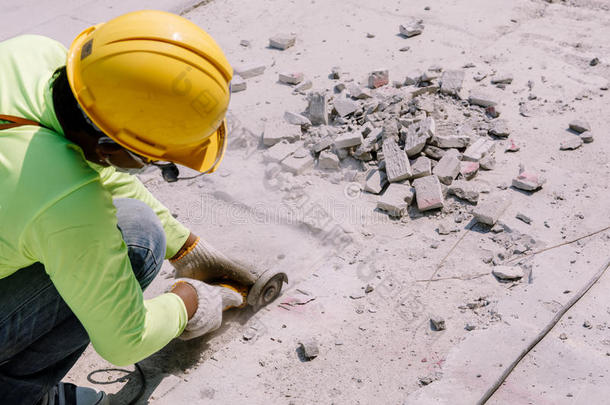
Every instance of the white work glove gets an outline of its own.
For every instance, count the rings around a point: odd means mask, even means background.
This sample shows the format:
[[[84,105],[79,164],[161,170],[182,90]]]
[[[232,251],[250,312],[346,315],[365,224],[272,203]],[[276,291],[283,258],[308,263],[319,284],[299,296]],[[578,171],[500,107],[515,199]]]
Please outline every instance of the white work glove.
[[[252,277],[246,267],[230,259],[218,250],[199,237],[196,242],[191,246],[187,252],[177,259],[169,261],[175,269],[175,278],[183,277],[190,278],[202,281],[208,281],[222,279],[229,279],[237,282],[241,284],[248,285],[252,283]]]
[[[187,340],[202,336],[217,329],[221,326],[223,310],[233,307],[239,307],[243,302],[243,298],[240,294],[228,288],[219,286],[213,286],[197,280],[188,278],[178,278],[174,284],[181,282],[185,282],[192,286],[196,290],[198,298],[198,306],[196,312],[188,322],[183,332],[178,338],[182,340]]]

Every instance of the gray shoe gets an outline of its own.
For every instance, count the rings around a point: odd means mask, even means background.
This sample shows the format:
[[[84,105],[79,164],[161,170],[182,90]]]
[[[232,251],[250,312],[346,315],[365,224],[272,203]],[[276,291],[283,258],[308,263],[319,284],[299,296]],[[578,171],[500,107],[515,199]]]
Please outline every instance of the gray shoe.
[[[61,383],[61,382],[44,395],[39,404],[42,405],[110,405],[109,399],[104,392],[99,392],[91,388],[85,387],[79,387],[70,383]]]

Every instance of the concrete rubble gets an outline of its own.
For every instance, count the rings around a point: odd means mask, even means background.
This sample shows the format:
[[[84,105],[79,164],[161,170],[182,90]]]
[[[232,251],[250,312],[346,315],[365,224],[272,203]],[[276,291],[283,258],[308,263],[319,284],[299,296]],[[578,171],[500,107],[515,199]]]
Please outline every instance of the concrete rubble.
[[[290,124],[281,120],[277,120],[266,123],[263,133],[263,144],[266,146],[271,146],[284,140],[289,142],[293,142],[300,139],[301,135],[301,130],[300,126]]]
[[[269,39],[269,47],[281,50],[285,50],[295,45],[296,40],[296,36],[292,34],[277,34]]]
[[[474,219],[481,223],[491,226],[495,225],[498,220],[508,207],[512,201],[506,195],[500,194],[490,196],[484,201],[479,203],[473,212]]]
[[[440,183],[438,177],[432,175],[416,179],[412,182],[415,189],[417,205],[420,211],[425,211],[444,207],[444,199]]]
[[[413,198],[413,192],[409,182],[403,183],[393,183],[389,185],[377,203],[377,208],[387,212],[390,216],[401,217],[406,211]]]
[[[400,34],[407,38],[422,34],[424,29],[423,20],[417,20],[413,19],[413,20],[407,22],[399,26],[399,30]]]
[[[288,84],[292,85],[296,85],[300,83],[304,80],[304,74],[301,72],[282,72],[284,73],[279,73],[279,75],[278,79],[280,83]]]
[[[237,75],[244,79],[249,79],[264,74],[266,66],[263,64],[249,63],[234,65],[234,70]]]
[[[546,181],[546,179],[537,173],[532,171],[521,170],[518,176],[512,180],[512,186],[518,189],[526,191],[535,191],[539,189],[543,186]]]
[[[302,356],[305,360],[309,361],[315,359],[319,354],[319,349],[317,341],[313,337],[308,339],[304,340],[299,343],[299,347]]]
[[[498,280],[503,281],[516,281],[521,279],[524,275],[523,269],[519,266],[507,266],[502,265],[493,267],[492,273]]]

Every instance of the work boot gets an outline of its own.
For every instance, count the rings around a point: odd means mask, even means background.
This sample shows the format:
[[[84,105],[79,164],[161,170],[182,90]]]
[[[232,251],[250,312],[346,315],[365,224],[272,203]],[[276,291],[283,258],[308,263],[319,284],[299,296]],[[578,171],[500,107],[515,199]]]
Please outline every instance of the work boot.
[[[70,383],[64,383],[60,382],[45,394],[39,403],[39,405],[110,405],[109,399],[104,392],[98,392],[92,388],[80,387]]]

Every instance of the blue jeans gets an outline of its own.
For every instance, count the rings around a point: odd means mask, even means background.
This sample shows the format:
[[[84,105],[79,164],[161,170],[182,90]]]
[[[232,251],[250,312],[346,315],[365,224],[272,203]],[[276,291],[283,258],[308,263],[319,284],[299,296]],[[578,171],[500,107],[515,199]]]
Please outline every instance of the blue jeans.
[[[0,280],[0,405],[32,405],[37,403],[45,393],[65,376],[89,344],[88,334],[56,290],[41,263],[36,263],[28,267],[19,270],[10,276]],[[114,201],[117,210],[118,226],[128,247],[128,253],[134,273],[143,290],[151,283],[161,268],[165,255],[165,233],[159,220],[151,209],[145,203],[131,199],[118,199]]]

